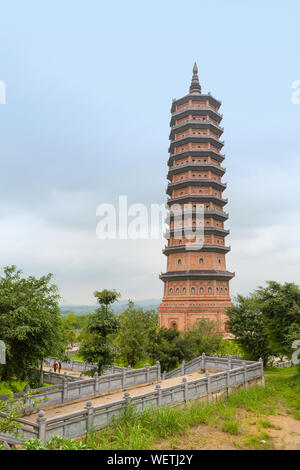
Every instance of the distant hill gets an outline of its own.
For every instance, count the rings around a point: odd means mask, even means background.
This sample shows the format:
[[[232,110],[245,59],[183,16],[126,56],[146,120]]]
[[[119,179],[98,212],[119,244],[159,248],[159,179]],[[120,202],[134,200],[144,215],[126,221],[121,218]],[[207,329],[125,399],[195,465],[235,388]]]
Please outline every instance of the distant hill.
[[[61,313],[64,315],[71,313],[75,314],[79,316],[87,315],[93,312],[97,307],[96,303],[95,305],[60,305]],[[152,309],[156,309],[162,300],[156,299],[150,299],[148,300],[139,300],[133,303],[138,306],[147,310]],[[121,300],[113,305],[113,310],[116,314],[120,314],[127,306],[128,300]]]

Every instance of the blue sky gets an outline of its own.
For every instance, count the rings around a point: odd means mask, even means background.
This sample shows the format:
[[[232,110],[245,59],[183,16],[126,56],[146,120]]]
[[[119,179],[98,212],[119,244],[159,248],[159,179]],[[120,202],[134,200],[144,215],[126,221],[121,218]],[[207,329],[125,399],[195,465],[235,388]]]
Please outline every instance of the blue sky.
[[[0,105],[0,147],[1,169],[0,202],[0,266],[15,264],[29,274],[39,275],[52,271],[61,291],[63,304],[93,303],[92,291],[106,287],[119,289],[125,299],[161,298],[163,286],[157,275],[165,269],[166,260],[160,251],[165,242],[160,240],[120,241],[99,241],[96,237],[96,207],[102,202],[115,203],[119,195],[128,195],[129,203],[161,203],[165,202],[168,140],[171,100],[186,95],[191,79],[193,63],[197,60],[202,90],[222,100],[222,105],[227,173],[223,179],[228,183],[228,203],[231,252],[228,256],[228,268],[237,274],[231,285],[232,293],[246,293],[268,279],[300,283],[299,208],[300,105],[291,104],[292,82],[300,79],[299,54],[299,27],[300,5],[298,1],[192,1],[136,2],[70,1],[45,3],[30,1],[1,3],[0,30],[0,79],[6,83],[6,105]]]

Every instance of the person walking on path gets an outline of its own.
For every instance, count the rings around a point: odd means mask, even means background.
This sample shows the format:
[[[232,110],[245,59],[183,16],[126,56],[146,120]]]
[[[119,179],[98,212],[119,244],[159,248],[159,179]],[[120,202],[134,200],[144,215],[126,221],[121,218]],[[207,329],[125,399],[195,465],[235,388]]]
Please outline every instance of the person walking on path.
[[[57,371],[58,365],[56,361],[55,361],[53,365],[54,372],[56,373]]]
[[[60,373],[61,372],[62,364],[60,360],[58,363],[58,372]]]

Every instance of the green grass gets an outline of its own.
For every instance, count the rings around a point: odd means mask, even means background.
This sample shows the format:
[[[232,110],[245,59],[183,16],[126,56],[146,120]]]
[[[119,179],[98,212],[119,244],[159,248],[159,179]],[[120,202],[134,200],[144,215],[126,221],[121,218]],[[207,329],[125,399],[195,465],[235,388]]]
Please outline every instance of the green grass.
[[[7,395],[24,391],[25,386],[27,385],[28,381],[12,380],[10,381],[4,381],[0,382],[0,395]],[[53,384],[44,383],[43,385],[44,387],[52,385]]]
[[[284,408],[299,420],[300,412],[300,374],[296,368],[268,370],[266,376],[266,387],[257,386],[247,389],[242,388],[224,400],[207,403],[196,401],[191,401],[184,406],[170,407],[163,407],[159,409],[147,409],[142,413],[138,414],[134,409],[129,409],[127,414],[120,417],[119,421],[100,431],[90,433],[85,437],[75,441],[58,438],[48,445],[52,448],[74,448],[120,450],[142,450],[152,449],[165,438],[174,443],[179,436],[186,435],[192,430],[193,426],[206,425],[224,432],[230,436],[239,436],[239,441],[235,441],[236,448],[251,449],[274,449],[272,438],[264,429],[281,429],[272,425],[267,415],[275,414]],[[244,423],[251,418],[249,425],[257,425],[257,433],[243,429]]]
[[[0,395],[6,395],[23,391],[25,387],[28,382],[26,381],[13,380],[11,381],[1,381],[0,384]]]
[[[229,421],[224,421],[224,422],[221,429],[223,430],[221,431],[228,433],[232,435],[237,435],[241,433],[240,429],[241,425],[241,424],[239,421],[235,420],[227,420]]]

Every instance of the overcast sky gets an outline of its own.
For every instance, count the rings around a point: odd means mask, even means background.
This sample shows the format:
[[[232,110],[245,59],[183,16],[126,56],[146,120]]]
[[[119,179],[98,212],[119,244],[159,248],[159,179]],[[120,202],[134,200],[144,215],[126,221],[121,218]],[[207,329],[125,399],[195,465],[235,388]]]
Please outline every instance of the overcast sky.
[[[27,274],[53,273],[65,304],[94,304],[94,289],[117,288],[124,298],[141,299],[160,298],[164,289],[158,273],[165,271],[166,259],[161,252],[164,240],[98,240],[96,236],[96,207],[102,203],[116,203],[119,195],[128,195],[128,203],[165,203],[166,197],[169,123],[172,98],[179,98],[187,93],[191,78],[193,63],[197,60],[202,91],[222,100],[222,107],[226,158],[224,162],[227,171],[223,179],[229,185],[224,195],[230,200],[225,210],[231,214],[225,226],[232,232],[226,241],[233,247],[227,258],[227,268],[237,274],[231,282],[231,294],[246,293],[270,279],[300,283],[300,183],[300,105],[292,104],[292,83],[300,78],[299,1],[188,1],[77,1],[13,1],[1,3],[0,36],[0,80],[6,84],[6,105],[0,105],[0,138],[1,172],[0,197],[0,266],[15,264]]]

